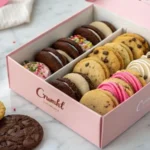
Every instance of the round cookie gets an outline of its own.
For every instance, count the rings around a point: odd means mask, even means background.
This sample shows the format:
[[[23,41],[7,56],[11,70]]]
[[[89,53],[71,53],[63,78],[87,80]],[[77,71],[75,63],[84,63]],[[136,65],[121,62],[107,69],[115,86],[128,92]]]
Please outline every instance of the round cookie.
[[[112,31],[113,32],[117,31],[116,30],[116,27],[115,29],[114,24],[113,26],[110,22],[106,21],[100,21],[106,24]]]
[[[147,83],[149,83],[150,81],[150,60],[146,58],[142,58],[135,60],[131,62],[130,63],[127,67],[127,69],[135,71],[140,73],[140,74],[144,79],[146,82]]]
[[[62,38],[57,41],[64,42],[65,42],[69,44],[77,49],[79,53],[79,55],[83,54],[83,51],[81,46],[74,41],[68,38]]]
[[[145,48],[144,54],[146,54],[150,49],[150,47],[148,43],[141,35],[134,33],[125,33],[120,36],[127,37],[132,37],[138,39],[140,41],[141,41]]]
[[[76,72],[86,74],[89,78],[93,84],[95,88],[103,81],[106,79],[105,72],[103,68],[100,63],[94,60],[95,59],[90,59],[86,58],[82,60],[76,64],[73,70],[73,72]]]
[[[20,115],[9,115],[5,117],[0,121],[0,149],[3,150],[32,150],[38,145],[39,145],[43,137],[43,130],[41,126],[37,121],[33,119],[28,116]]]
[[[100,60],[101,60],[105,63],[109,70],[110,74],[111,75],[122,68],[120,60],[116,55],[116,53],[113,53],[115,52],[111,50],[104,46],[100,46],[102,47],[96,47],[93,51],[93,52],[89,54],[89,57],[96,57]]]
[[[103,90],[97,89],[95,90],[93,90],[88,92],[81,98],[80,103],[81,103],[94,111],[101,115],[104,115],[113,109],[117,106],[117,102],[116,98],[112,95],[110,94],[112,93],[107,94],[109,93]]]
[[[130,58],[130,63],[133,59],[133,55],[131,51],[128,46],[122,43],[118,42],[113,42],[117,44],[118,44],[127,51],[128,54]]]
[[[51,75],[51,70],[44,64],[40,62],[27,62],[29,63],[24,63],[23,66],[30,71],[36,75],[42,78],[42,79],[46,79],[47,77]]]
[[[109,78],[110,77],[110,73],[108,68],[107,65],[101,60],[97,58],[99,57],[91,57],[93,56],[87,58],[85,59],[91,60],[89,59],[97,61],[102,67],[105,73],[105,78]]]
[[[55,72],[64,66],[65,64],[64,58],[55,50],[51,48],[47,48],[45,49],[44,49],[36,54],[35,59],[35,60],[43,63],[48,66],[51,71],[54,72]]]
[[[79,90],[82,95],[83,95],[87,92],[91,90],[93,87],[93,86],[90,80],[86,75],[78,73],[70,73],[66,75],[62,78],[67,78],[68,79],[76,85],[76,86]]]
[[[134,92],[131,86],[129,86],[131,85],[122,80],[117,78],[110,78],[106,80],[102,83],[104,83],[113,82],[118,84],[122,86],[123,86],[123,87],[128,94],[130,96],[131,96],[135,93]]]
[[[0,101],[0,120],[4,117],[6,109],[3,103]]]
[[[96,30],[98,29],[92,26],[88,25],[89,26],[83,26],[79,27],[73,31],[73,35],[81,35],[81,36],[86,38],[88,41],[92,42],[93,45],[95,45],[99,43],[100,41],[104,39],[103,34],[98,30]]]
[[[128,69],[124,70],[132,74],[133,75],[139,80],[143,87],[146,85],[146,81],[144,79],[140,74],[140,73],[133,70]],[[123,69],[122,71],[124,71]]]
[[[80,54],[79,50],[73,45],[70,43],[73,42],[74,41],[70,40],[72,42],[69,43],[64,41],[57,40],[57,41],[52,44],[51,47],[57,50],[61,50],[68,54],[70,57],[74,59],[78,57]]]
[[[72,58],[65,52],[61,50],[55,50],[58,52],[67,59],[68,63],[69,62],[73,61],[73,58]]]
[[[126,49],[122,46],[121,45],[120,43],[108,43],[104,45],[110,47],[114,49],[114,51],[117,51],[121,56],[124,62],[124,69],[130,62],[130,56]]]
[[[85,38],[80,35],[73,35],[68,38],[74,41],[81,46],[82,50],[85,51],[86,51],[92,48],[93,46],[92,42],[89,41]]]
[[[145,48],[142,43],[142,42],[135,38],[131,37],[122,37],[120,36],[116,38],[113,42],[119,42],[124,44],[128,46],[133,54],[134,59],[138,59],[139,58],[144,54]]]
[[[141,83],[138,78],[128,71],[124,70],[120,70],[122,71],[118,71],[111,77],[113,78],[117,78],[122,80],[128,83],[129,85],[130,83],[130,85],[134,91],[135,93],[141,89],[143,87]]]
[[[107,37],[113,33],[113,31],[111,29],[106,23],[98,21],[95,21],[90,24],[91,25],[93,26],[103,33],[105,37]]]
[[[81,94],[79,90],[74,83],[69,80],[70,79],[63,78],[59,78],[53,81],[50,81],[49,83],[58,89],[74,99],[78,101],[80,100],[82,95]]]

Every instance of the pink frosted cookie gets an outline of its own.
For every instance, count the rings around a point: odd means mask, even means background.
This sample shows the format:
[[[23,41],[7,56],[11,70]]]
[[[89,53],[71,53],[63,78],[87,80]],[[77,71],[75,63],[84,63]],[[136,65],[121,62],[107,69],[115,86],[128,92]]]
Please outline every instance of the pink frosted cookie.
[[[106,82],[108,83],[103,83],[98,86],[99,89],[105,90],[113,94],[113,97],[114,95],[117,99],[119,103],[121,103],[125,101],[125,100],[129,98],[129,96],[125,89],[123,88],[124,87],[116,83],[112,82]]]
[[[85,38],[79,35],[73,35],[75,36],[71,36],[70,39],[74,41],[80,45],[83,50],[84,51],[88,50],[93,47],[93,44]]]
[[[44,79],[46,79],[50,74],[51,76],[51,72],[49,68],[44,64],[40,62],[27,62],[29,63],[25,63],[23,66],[27,69],[32,72],[36,75]]]
[[[138,79],[133,75],[130,73],[126,71],[119,71],[112,76],[114,78],[118,78],[122,80],[123,80],[128,83],[133,87],[134,91],[135,92],[139,91],[142,87],[142,85]]]

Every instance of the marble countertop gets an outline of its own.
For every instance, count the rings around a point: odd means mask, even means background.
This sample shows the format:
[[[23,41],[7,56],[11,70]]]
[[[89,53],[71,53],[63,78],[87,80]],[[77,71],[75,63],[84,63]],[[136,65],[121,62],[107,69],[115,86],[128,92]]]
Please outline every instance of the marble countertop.
[[[6,106],[7,110],[7,114],[23,114],[28,115],[34,118],[40,122],[44,129],[44,134],[45,132],[44,138],[42,142],[36,150],[92,150],[98,150],[98,148],[75,133],[36,107],[9,89],[8,85],[6,67],[5,56],[14,49],[20,46],[58,23],[67,18],[88,5],[84,0],[40,0],[35,0],[34,10],[32,15],[32,19],[31,23],[23,25],[10,29],[0,31],[0,92],[0,100],[2,100]],[[111,143],[104,149],[109,150],[150,150],[150,144],[149,140],[150,138],[150,113],[149,113],[115,140]],[[16,111],[13,111],[15,107]]]

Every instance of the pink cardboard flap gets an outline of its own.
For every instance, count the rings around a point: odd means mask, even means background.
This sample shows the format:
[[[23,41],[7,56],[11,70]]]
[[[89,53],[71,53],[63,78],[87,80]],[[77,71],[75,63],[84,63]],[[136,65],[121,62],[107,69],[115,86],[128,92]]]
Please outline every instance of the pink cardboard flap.
[[[137,24],[147,28],[150,29],[150,1],[148,0],[95,0],[94,4],[97,4],[119,15],[120,15],[125,18],[136,23]]]
[[[0,7],[1,7],[7,4],[8,2],[8,0],[0,0]]]

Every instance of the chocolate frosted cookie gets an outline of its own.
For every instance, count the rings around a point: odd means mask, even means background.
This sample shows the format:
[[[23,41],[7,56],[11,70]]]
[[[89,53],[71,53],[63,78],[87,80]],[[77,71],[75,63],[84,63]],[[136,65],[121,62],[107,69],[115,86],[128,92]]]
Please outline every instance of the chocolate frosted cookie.
[[[63,78],[59,78],[53,81],[48,82],[56,88],[68,95],[74,99],[78,101],[80,100],[82,95],[81,94],[79,90],[76,86],[71,80]]]
[[[48,66],[51,71],[54,72],[55,72],[61,68],[67,63],[60,53],[59,53],[54,49],[50,48],[46,48],[36,54],[35,59],[35,60],[43,63]]]
[[[81,54],[83,53],[81,52],[83,52],[81,48],[78,44],[71,40],[69,39],[63,38],[61,39],[60,39],[53,43],[51,46],[52,47],[57,50],[61,50],[68,54],[71,58],[75,59],[76,58]]]
[[[78,28],[74,30],[73,35],[80,35],[84,37],[89,41],[92,42],[93,45],[95,45],[99,43],[99,42],[105,38],[105,37],[101,31],[100,31],[96,28],[90,25],[86,25],[84,26],[78,27]]]
[[[27,116],[21,115],[9,115],[5,117],[0,121],[0,150],[31,150],[35,148],[41,141],[43,137],[43,130],[40,124],[35,120]]]
[[[62,38],[57,41],[65,42],[69,44],[77,49],[80,55],[83,54],[83,50],[82,50],[81,46],[74,41],[68,38]]]

